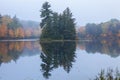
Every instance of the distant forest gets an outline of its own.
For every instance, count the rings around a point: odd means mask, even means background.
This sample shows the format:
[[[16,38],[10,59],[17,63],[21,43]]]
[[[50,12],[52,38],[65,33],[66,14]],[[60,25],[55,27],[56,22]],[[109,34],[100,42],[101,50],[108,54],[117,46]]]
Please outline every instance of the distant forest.
[[[30,21],[19,20],[15,15],[12,19],[10,16],[6,15],[2,16],[0,13],[0,40],[5,39],[16,39],[31,38],[38,38],[40,36],[40,32],[39,23],[38,22]]]
[[[110,19],[112,20],[103,23],[97,24],[93,23],[89,23],[85,26],[81,27],[77,30],[77,35],[79,40],[102,40],[100,39],[104,40],[102,39],[109,40],[115,40],[120,38],[120,21],[116,19]]]

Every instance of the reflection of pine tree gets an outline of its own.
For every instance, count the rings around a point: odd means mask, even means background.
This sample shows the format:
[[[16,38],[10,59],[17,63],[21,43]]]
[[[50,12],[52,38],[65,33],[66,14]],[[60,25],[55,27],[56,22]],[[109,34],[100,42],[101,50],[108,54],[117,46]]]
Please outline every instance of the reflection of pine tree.
[[[50,59],[53,59],[48,56],[44,56],[42,53],[40,57],[42,58],[42,62],[45,62],[42,64],[41,65],[43,73],[43,75],[45,78],[49,78],[47,77],[51,75],[49,72],[52,70],[51,63],[52,60]]]
[[[1,61],[2,57],[0,54],[0,67],[2,63],[2,59]]]
[[[72,67],[72,62],[74,62],[75,52],[75,46],[76,48],[75,42],[53,42],[49,43],[41,43],[42,49],[44,53],[41,53],[42,62],[43,62],[41,65],[43,73],[43,75],[45,78],[49,78],[50,74],[51,76],[50,72],[55,68],[58,68],[59,66],[63,67],[65,71],[69,72]]]

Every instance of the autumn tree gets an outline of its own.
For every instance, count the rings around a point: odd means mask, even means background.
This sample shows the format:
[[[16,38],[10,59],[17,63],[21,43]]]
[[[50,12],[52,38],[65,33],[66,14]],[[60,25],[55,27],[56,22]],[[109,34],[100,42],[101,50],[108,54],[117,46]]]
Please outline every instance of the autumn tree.
[[[116,19],[110,19],[112,20],[103,23],[97,24],[93,23],[89,23],[85,26],[85,30],[81,33],[80,31],[76,34],[80,35],[80,37],[79,35],[80,39],[82,39],[84,35],[84,39],[97,40],[105,39],[108,40],[115,40],[120,38],[120,21]],[[84,32],[87,34],[82,34]]]
[[[3,23],[0,27],[0,37],[2,38],[6,38],[7,36],[7,26],[4,24]]]
[[[0,39],[16,39],[20,38],[18,39],[23,38],[38,38],[40,34],[39,32],[39,28],[36,29],[30,27],[32,27],[40,25],[39,24],[38,22],[30,21],[27,22],[27,23],[23,21],[23,25],[20,20],[15,16],[12,18],[8,15],[2,15],[4,16],[0,15]],[[25,28],[24,30],[23,26],[25,27],[29,27],[31,28]],[[26,24],[28,25],[25,25]]]
[[[13,34],[14,32],[14,37],[16,37],[17,38],[19,34],[17,33],[19,33],[19,29],[18,28],[22,27],[22,26],[19,21],[19,20],[15,15],[12,19],[12,20],[8,25],[8,29],[12,31],[9,32],[14,31]],[[10,37],[10,34],[12,33],[8,34],[8,37]],[[22,34],[21,32],[20,34]]]

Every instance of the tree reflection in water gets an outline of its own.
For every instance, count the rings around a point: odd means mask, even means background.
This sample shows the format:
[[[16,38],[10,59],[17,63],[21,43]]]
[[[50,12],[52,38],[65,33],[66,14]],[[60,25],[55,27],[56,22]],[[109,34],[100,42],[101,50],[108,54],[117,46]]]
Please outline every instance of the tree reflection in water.
[[[111,40],[103,40],[99,41],[85,41],[81,42],[83,41],[78,42],[77,47],[78,48],[84,50],[88,53],[95,53],[106,54],[112,57],[114,57],[114,58],[119,56],[120,54],[120,40],[116,40],[112,41],[113,40],[109,41]]]
[[[75,57],[76,43],[74,42],[51,42],[47,43],[41,43],[42,49],[43,52],[42,52],[40,56],[42,60],[41,68],[42,68],[43,75],[45,78],[49,78],[50,75],[51,77],[51,71],[56,68],[61,67],[63,67],[66,72],[69,73],[71,68],[72,68],[72,63],[76,60],[74,59]]]
[[[40,44],[39,46],[38,42],[34,41],[36,42],[32,41],[34,42],[30,41],[25,41],[27,42],[21,41],[16,42],[18,41],[14,42],[0,42],[0,48],[1,46],[0,51],[0,65],[3,63],[8,63],[12,61],[12,60],[16,62],[19,58],[19,57],[26,56],[24,55],[29,56],[30,56],[34,55],[39,54],[40,50],[39,47],[40,49]]]

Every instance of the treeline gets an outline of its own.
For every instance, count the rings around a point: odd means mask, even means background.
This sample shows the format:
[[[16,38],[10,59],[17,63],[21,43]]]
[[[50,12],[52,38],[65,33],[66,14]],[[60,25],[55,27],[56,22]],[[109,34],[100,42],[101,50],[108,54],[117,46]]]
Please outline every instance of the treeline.
[[[38,37],[40,31],[38,30],[40,29],[29,29],[31,28],[24,29],[24,27],[20,22],[19,20],[15,15],[12,19],[11,17],[7,15],[3,16],[0,14],[0,39],[13,39],[28,38],[33,38]]]
[[[100,39],[98,40],[104,39],[108,40],[112,39],[116,40],[114,39],[119,39],[120,37],[120,21],[116,19],[111,19],[110,21],[98,24],[92,23],[91,25],[90,23],[83,27],[80,27],[77,32],[78,34],[78,39],[82,39],[93,40]]]
[[[54,12],[50,9],[51,5],[47,2],[45,2],[42,7],[41,11],[41,15],[40,15],[42,19],[41,23],[40,24],[40,25],[42,29],[42,33],[40,39],[43,40],[50,40],[48,39],[55,40],[75,40],[76,36],[75,27],[74,18],[72,18],[72,14],[69,8],[66,8],[63,12],[62,14],[58,14],[57,12]]]

